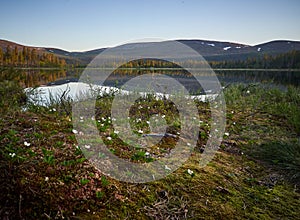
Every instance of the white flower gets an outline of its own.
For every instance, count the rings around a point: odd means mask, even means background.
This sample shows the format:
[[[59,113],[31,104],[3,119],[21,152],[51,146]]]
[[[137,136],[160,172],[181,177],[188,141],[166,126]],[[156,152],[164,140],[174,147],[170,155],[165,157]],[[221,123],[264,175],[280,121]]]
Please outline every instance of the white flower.
[[[88,210],[87,208],[87,212],[90,212],[89,208]]]
[[[16,156],[16,154],[14,153],[9,153],[9,156],[13,157],[12,158]]]
[[[188,169],[187,172],[190,176],[191,175],[194,173],[192,170]]]
[[[80,120],[83,120],[83,118],[84,117],[80,116]]]
[[[163,118],[165,118],[165,115],[160,116]]]
[[[56,108],[53,108],[52,111],[55,112],[56,112]]]
[[[166,164],[165,167],[166,170],[171,170],[171,168],[169,168]]]
[[[218,129],[215,129],[215,132],[218,132]]]
[[[112,139],[109,135],[107,138],[108,140],[112,140]]]
[[[138,133],[142,134],[144,132],[141,130],[139,130]]]
[[[99,125],[102,127],[104,127],[104,124]]]
[[[115,121],[116,121],[116,118],[113,118],[110,120]]]
[[[194,117],[192,118],[195,120],[198,118]]]
[[[229,136],[229,133],[227,132],[225,132],[224,135]]]
[[[199,122],[200,124],[204,122],[200,120]]]
[[[187,143],[187,146],[191,146],[191,144],[189,143]]]
[[[74,129],[72,131],[75,135],[76,133],[77,135],[78,131]],[[24,144],[25,144],[25,143],[24,142]]]
[[[145,156],[149,156],[150,154],[151,153],[147,152],[146,151]]]
[[[119,131],[115,130],[114,131],[115,134],[119,134]]]
[[[106,119],[102,117],[102,119],[101,117],[102,121],[106,121]]]
[[[94,115],[93,117],[92,115],[91,120],[93,120],[94,122],[95,118]]]
[[[49,177],[45,177],[45,180],[46,182],[49,181]]]
[[[237,122],[233,122],[233,125],[237,124],[235,123]]]
[[[234,112],[235,111],[231,111],[232,115]]]
[[[83,146],[87,149],[90,149],[91,146],[89,145],[85,145]]]
[[[32,145],[26,141],[24,141],[24,145],[28,147],[28,146]]]
[[[147,124],[150,124],[150,121],[146,121]]]
[[[250,91],[248,90],[245,92],[248,94],[250,94]]]

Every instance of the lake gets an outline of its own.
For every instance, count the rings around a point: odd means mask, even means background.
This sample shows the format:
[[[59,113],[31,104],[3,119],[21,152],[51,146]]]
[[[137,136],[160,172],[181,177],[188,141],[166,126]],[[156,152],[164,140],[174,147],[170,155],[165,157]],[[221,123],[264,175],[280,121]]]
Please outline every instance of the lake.
[[[227,69],[223,70],[217,69],[215,72],[221,84],[226,85],[233,83],[243,83],[247,84],[252,83],[260,83],[273,86],[285,87],[291,85],[298,87],[300,86],[300,70],[290,71],[292,70],[249,70],[237,69],[239,70]],[[52,69],[24,69],[19,71],[18,76],[18,81],[20,81],[24,87],[31,87],[43,85],[48,85],[46,86],[62,84],[69,82],[76,82],[84,69],[79,68],[77,69],[68,70]],[[163,70],[165,69],[157,70],[127,70],[129,69],[115,72],[105,81],[105,85],[119,87],[128,80],[142,73],[148,73],[155,72],[168,75],[173,77],[183,84],[187,85],[187,87],[193,88],[196,86],[193,78],[192,77],[179,70]],[[207,76],[203,75],[203,80],[210,80],[205,78]]]
[[[18,79],[24,87],[31,87],[41,86],[40,90],[39,90],[42,95],[41,99],[47,99],[47,94],[50,92],[55,95],[59,95],[59,91],[61,94],[66,88],[70,89],[69,94],[73,98],[76,94],[77,85],[79,85],[84,91],[88,91],[88,86],[82,84],[76,84],[80,76],[84,69],[78,69],[67,70],[55,69],[24,69],[19,71],[18,75]],[[241,83],[248,84],[253,83],[262,84],[268,87],[275,87],[284,90],[290,85],[296,86],[296,87],[300,86],[300,71],[270,70],[241,70],[243,69],[235,70],[222,70],[214,70],[221,84],[225,86],[236,83]],[[139,75],[146,73],[158,73],[170,76],[174,78],[187,88],[191,95],[203,95],[209,93],[207,92],[213,93],[213,91],[204,91],[192,75],[185,71],[180,70],[160,69],[148,69],[144,70],[130,69],[124,69],[113,72],[103,83],[103,89],[110,87],[121,88],[123,84]],[[204,83],[209,84],[211,80],[210,77],[200,73]],[[99,73],[99,80],[104,80]],[[203,99],[203,96],[199,96],[200,99]]]
[[[220,82],[223,86],[227,86],[231,84],[238,83],[250,84],[251,83],[262,84],[267,87],[276,87],[284,91],[289,85],[300,87],[300,70],[268,70],[232,69],[217,69],[215,72]],[[43,91],[46,91],[48,87],[55,91],[59,91],[63,89],[56,89],[52,86],[62,85],[71,82],[76,83],[80,77],[84,69],[82,67],[69,70],[55,69],[18,69],[14,71],[9,71],[9,70],[0,72],[2,79],[14,79],[20,82],[24,88],[43,87]],[[101,70],[99,70],[99,81],[104,80],[103,86],[121,88],[124,83],[142,74],[160,73],[174,78],[188,90],[191,95],[202,95],[209,92],[204,90],[189,72],[178,69],[118,69],[110,74],[108,78],[104,79],[101,75]],[[206,84],[213,82],[209,75],[200,72],[201,80]],[[73,89],[76,84],[72,84]]]

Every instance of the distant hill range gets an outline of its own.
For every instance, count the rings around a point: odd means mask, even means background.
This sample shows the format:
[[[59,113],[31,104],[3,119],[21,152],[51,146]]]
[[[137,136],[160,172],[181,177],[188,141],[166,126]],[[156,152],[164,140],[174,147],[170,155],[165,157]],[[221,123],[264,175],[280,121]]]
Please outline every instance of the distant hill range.
[[[201,40],[179,40],[177,41],[189,46],[201,54],[206,60],[211,61],[230,61],[245,60],[249,58],[261,57],[266,54],[271,55],[276,55],[293,51],[300,51],[300,41],[281,40],[277,40],[264,43],[253,46],[243,44],[228,42],[213,41]],[[40,53],[52,53],[58,57],[64,59],[69,64],[85,65],[89,63],[93,58],[106,49],[107,48],[101,48],[93,50],[82,52],[72,52],[56,48],[40,47],[34,47],[23,45],[18,44],[10,41],[4,40],[0,40],[0,48],[5,52],[7,47],[11,47],[13,50],[16,46],[20,50],[24,47],[34,48]],[[130,48],[132,48],[139,45],[141,43],[132,43]]]

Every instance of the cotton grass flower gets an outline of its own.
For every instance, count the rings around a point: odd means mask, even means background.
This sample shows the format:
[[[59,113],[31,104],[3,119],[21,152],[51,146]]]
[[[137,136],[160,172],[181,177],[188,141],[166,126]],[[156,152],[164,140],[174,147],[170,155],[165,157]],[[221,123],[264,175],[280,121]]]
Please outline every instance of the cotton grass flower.
[[[24,141],[24,145],[28,147],[29,146],[32,144],[28,143],[30,142]]]
[[[194,173],[192,170],[188,169],[187,172],[189,175],[193,175]]]
[[[87,149],[90,149],[91,146],[89,145],[85,145],[83,146]]]
[[[14,153],[9,153],[9,156],[13,157],[12,158],[16,156],[16,154]]]
[[[165,170],[171,170],[171,168],[169,168],[166,164],[165,166]]]

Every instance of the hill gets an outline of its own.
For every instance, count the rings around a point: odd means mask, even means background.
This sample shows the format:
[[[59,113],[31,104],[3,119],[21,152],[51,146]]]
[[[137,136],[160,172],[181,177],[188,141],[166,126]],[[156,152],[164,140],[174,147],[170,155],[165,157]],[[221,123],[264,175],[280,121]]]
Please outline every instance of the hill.
[[[252,46],[243,44],[228,42],[214,41],[200,40],[196,39],[194,40],[179,40],[177,41],[189,46],[201,54],[206,60],[211,61],[230,61],[245,60],[251,58],[257,58],[262,57],[266,54],[273,56],[283,53],[300,50],[300,41],[280,40],[272,41]],[[64,59],[68,64],[85,65],[89,63],[93,58],[106,49],[107,48],[101,48],[93,50],[81,52],[72,52],[64,50],[57,48],[39,47],[35,47],[18,44],[10,41],[4,40],[0,40],[0,48],[5,52],[7,47],[13,48],[17,47],[20,51],[24,46],[32,49],[36,49],[40,53],[46,53],[53,54],[58,57]],[[133,43],[126,47],[129,53],[131,49],[140,45],[140,43]],[[147,45],[151,47],[151,43]]]

